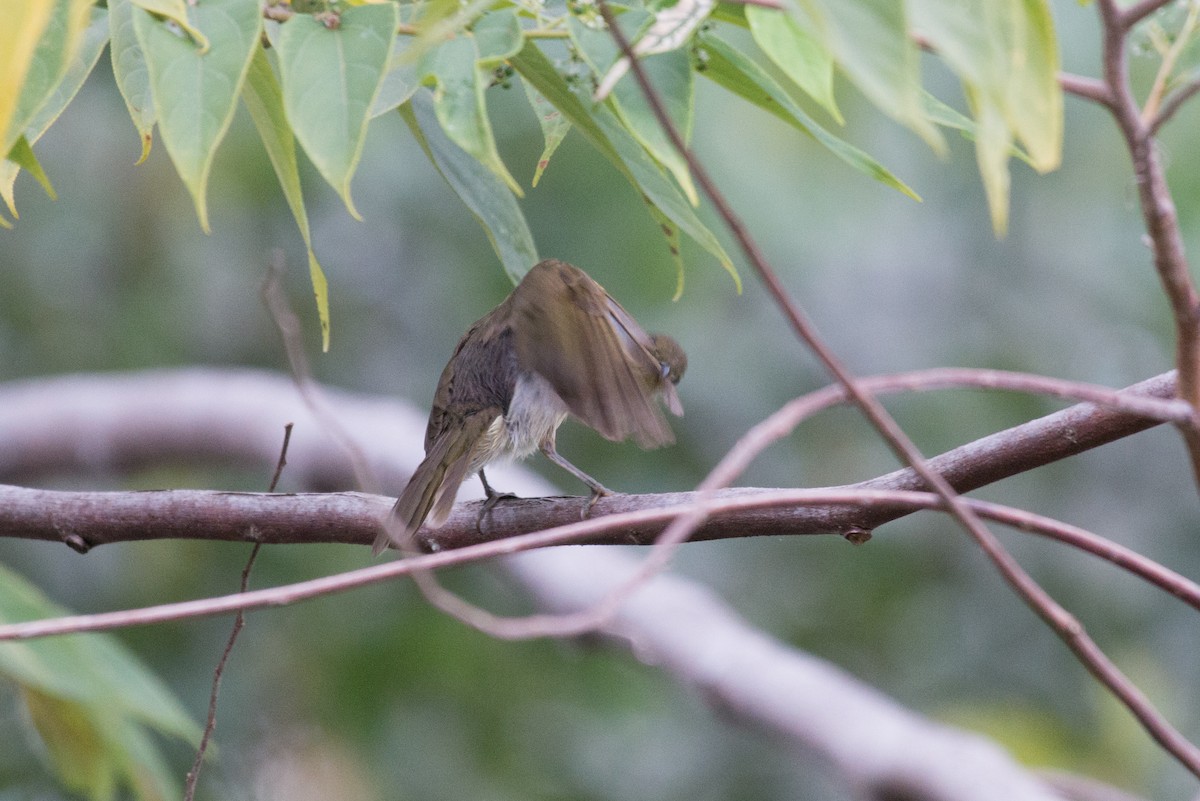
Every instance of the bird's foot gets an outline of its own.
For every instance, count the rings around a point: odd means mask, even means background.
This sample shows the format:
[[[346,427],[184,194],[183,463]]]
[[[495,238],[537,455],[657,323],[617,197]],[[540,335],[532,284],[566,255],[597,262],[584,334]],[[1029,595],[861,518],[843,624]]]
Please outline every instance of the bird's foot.
[[[499,492],[494,490],[488,485],[485,499],[480,509],[476,522],[476,530],[482,537],[484,534],[482,527],[484,518],[490,514],[492,510],[501,500],[519,498],[516,494],[508,492]]]
[[[617,494],[613,491],[608,489],[602,485],[597,483],[592,486],[592,492],[588,502],[583,508],[581,512],[581,520],[585,520],[589,518],[594,507],[601,497],[610,496]]]

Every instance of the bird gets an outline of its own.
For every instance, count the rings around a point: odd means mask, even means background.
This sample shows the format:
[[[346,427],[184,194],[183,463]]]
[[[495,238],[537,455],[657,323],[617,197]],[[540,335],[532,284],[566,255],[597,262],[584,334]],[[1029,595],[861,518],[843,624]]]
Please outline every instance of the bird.
[[[554,258],[533,265],[506,299],[471,326],[458,343],[439,379],[425,435],[425,456],[400,495],[372,550],[377,555],[390,545],[410,543],[420,526],[440,527],[448,517],[461,483],[473,473],[479,476],[487,498],[480,517],[502,497],[488,482],[483,468],[499,459],[522,458],[538,451],[588,486],[592,493],[585,515],[600,497],[613,493],[556,452],[556,430],[570,415],[614,442],[632,438],[644,449],[670,444],[675,438],[657,402],[661,401],[677,417],[684,413],[676,388],[686,369],[687,355],[676,340],[664,334],[648,334],[604,288],[579,268]]]

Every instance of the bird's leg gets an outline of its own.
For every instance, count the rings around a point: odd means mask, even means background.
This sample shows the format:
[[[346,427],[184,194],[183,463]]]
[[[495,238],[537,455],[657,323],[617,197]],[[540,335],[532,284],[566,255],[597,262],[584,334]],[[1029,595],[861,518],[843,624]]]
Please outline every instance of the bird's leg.
[[[486,498],[480,510],[476,523],[477,530],[482,536],[482,523],[483,519],[495,506],[501,500],[507,498],[514,498],[518,497],[514,493],[502,492],[498,492],[491,486],[487,480],[483,469],[477,471],[485,492]]]
[[[614,495],[613,491],[609,490],[593,478],[572,464],[562,456],[558,454],[556,450],[554,433],[553,432],[540,444],[540,450],[546,457],[559,466],[568,471],[591,489],[591,498],[581,514],[581,518],[587,518],[600,497]]]

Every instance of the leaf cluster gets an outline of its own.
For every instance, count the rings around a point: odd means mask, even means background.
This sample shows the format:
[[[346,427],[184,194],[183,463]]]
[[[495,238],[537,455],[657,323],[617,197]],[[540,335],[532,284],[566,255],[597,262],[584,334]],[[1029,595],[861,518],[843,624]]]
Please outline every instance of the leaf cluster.
[[[594,3],[495,0],[348,3],[321,0],[298,4],[252,0],[108,0],[106,8],[87,0],[29,0],[0,34],[0,153],[0,192],[15,220],[14,180],[23,168],[54,193],[32,147],[79,90],[108,44],[114,73],[146,158],[157,132],[194,202],[200,226],[208,231],[207,185],[214,157],[240,99],[249,111],[305,243],[326,348],[329,335],[328,288],[308,227],[296,143],[357,218],[351,187],[371,119],[398,110],[437,168],[484,227],[506,271],[516,280],[538,259],[537,250],[518,201],[525,191],[500,154],[486,102],[488,91],[520,83],[541,126],[545,147],[531,175],[535,187],[560,143],[573,127],[628,180],[662,230],[682,284],[681,236],[690,237],[738,279],[722,243],[696,213],[699,197],[682,155],[675,151],[631,79]],[[917,194],[879,162],[830,129],[843,124],[834,76],[840,74],[882,112],[913,131],[938,151],[944,147],[941,127],[959,128],[974,138],[996,232],[1007,225],[1008,160],[1015,151],[1041,172],[1058,166],[1062,132],[1057,43],[1047,2],[1012,0],[852,0],[790,0],[774,8],[708,0],[684,0],[664,7],[635,0],[613,7],[684,138],[694,127],[697,75],[792,125],[852,168],[912,197]],[[970,118],[956,112],[922,88],[921,46],[935,51],[961,80]]]

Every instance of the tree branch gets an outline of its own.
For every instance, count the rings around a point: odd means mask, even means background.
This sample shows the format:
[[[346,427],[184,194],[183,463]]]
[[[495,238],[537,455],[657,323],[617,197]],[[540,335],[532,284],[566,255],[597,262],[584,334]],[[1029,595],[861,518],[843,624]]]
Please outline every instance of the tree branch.
[[[867,793],[885,788],[911,788],[923,798],[1049,801],[1056,797],[988,743],[949,728],[928,724],[826,663],[794,651],[748,627],[710,593],[677,578],[661,577],[629,599],[601,629],[620,647],[635,648],[640,659],[657,665],[737,720],[831,761],[853,785]],[[315,431],[288,378],[257,372],[186,370],[123,376],[109,375],[43,379],[0,388],[0,471],[8,479],[27,477],[26,468],[57,472],[78,468],[105,470],[199,457],[268,467],[276,457],[279,421],[295,418],[297,426],[289,456],[289,475],[329,487],[348,483],[351,469]],[[1084,405],[1052,415],[1010,441],[963,450],[947,469],[974,480],[996,468],[974,474],[968,466],[972,459],[1023,462],[1094,446],[1154,425],[1144,418]],[[551,612],[568,613],[590,607],[599,595],[622,581],[635,566],[622,553],[572,548],[525,554],[504,564]],[[394,401],[378,401],[325,390],[333,408],[390,486],[399,485],[418,460],[424,418]],[[245,511],[247,503],[262,501],[271,515],[294,503],[288,524],[336,541],[370,542],[375,533],[370,521],[390,507],[389,499],[354,495],[286,496],[210,493],[207,500]],[[530,500],[499,508],[492,526],[524,507],[557,511],[581,525],[577,516],[579,502]],[[1170,398],[1174,389],[1168,374],[1129,389],[1148,397]],[[505,482],[523,492],[546,491],[514,470]],[[226,516],[215,515],[232,537],[247,538]],[[167,493],[129,493],[130,498],[147,502]],[[475,522],[471,505],[462,503],[456,512]],[[257,519],[264,540],[274,535],[266,520]],[[230,596],[229,609],[245,606],[246,597]],[[316,517],[338,520],[323,529]],[[1024,438],[1046,437],[1040,448]],[[394,571],[396,562],[369,568]],[[13,445],[31,449],[27,460]],[[462,558],[449,553],[431,555],[440,559]],[[192,513],[193,507],[185,503],[174,508]],[[643,496],[622,496],[611,501],[635,500]],[[0,499],[0,514],[12,505]]]
[[[1140,3],[1123,12],[1114,0],[1096,0],[1103,30],[1103,77],[1113,101],[1108,106],[1124,138],[1131,157],[1144,223],[1152,251],[1154,264],[1173,314],[1175,331],[1179,395],[1195,408],[1200,409],[1200,297],[1192,280],[1175,209],[1153,132],[1157,127],[1154,121],[1144,119],[1129,83],[1126,35],[1132,25],[1165,4],[1156,0]],[[1200,487],[1200,434],[1184,431],[1192,464],[1193,476]]]
[[[189,457],[238,465],[271,464],[277,447],[273,433],[284,419],[297,421],[290,452],[291,473],[311,487],[347,487],[353,466],[338,456],[286,377],[255,371],[177,370],[133,374],[49,378],[0,386],[0,481],[29,480],[32,476],[87,468],[121,470]],[[369,543],[391,501],[353,493],[301,496],[227,492],[173,491],[122,493],[67,493],[9,487],[0,489],[0,536],[68,542],[80,550],[112,542],[165,538],[195,538],[272,543],[324,542]],[[980,439],[930,459],[930,464],[962,493],[1068,457],[1190,413],[1188,406],[1174,400],[1174,374],[1167,372],[1118,392],[1077,383],[1042,380],[1040,390],[1057,388],[1110,405],[1083,403]],[[583,498],[538,498],[499,504],[486,519],[484,535],[477,528],[478,504],[460,502],[443,528],[421,533],[431,549],[446,550],[577,521]],[[694,538],[868,531],[910,512],[906,508],[802,507],[783,514],[747,512],[735,518],[705,522]],[[424,421],[401,404],[323,390],[349,435],[362,444],[422,442]],[[861,379],[877,393],[971,385],[1013,389],[1027,386],[1027,377],[999,371],[937,370]],[[645,510],[694,499],[694,492],[669,495],[619,495],[599,499],[596,515]],[[923,481],[910,469],[902,469],[846,488],[873,490],[919,490]],[[661,527],[620,533],[617,541],[647,543],[660,533]],[[386,475],[385,486],[399,486],[406,476],[377,458],[371,464]],[[832,387],[805,398],[821,406],[846,398]],[[754,490],[734,489],[722,494],[731,497]]]
[[[1081,624],[1028,574],[942,476],[931,468],[920,451],[869,390],[859,382],[820,337],[797,303],[789,296],[760,249],[684,141],[605,0],[595,0],[610,34],[630,66],[633,76],[664,133],[686,161],[694,179],[714,205],[794,331],[844,389],[895,454],[921,477],[927,486],[943,498],[947,509],[976,543],[1012,590],[1050,627],[1086,667],[1128,709],[1151,736],[1192,773],[1200,778],[1200,750],[1174,729],[1141,692],[1100,649]],[[1177,343],[1179,379],[1185,401],[1200,409],[1200,337],[1200,315],[1195,313],[1195,292],[1191,292],[1190,338],[1184,338],[1184,320],[1177,314],[1180,336]],[[662,536],[664,543],[684,540],[702,519],[699,513],[676,519]],[[1194,477],[1200,486],[1200,433],[1188,428],[1184,432],[1192,460]],[[1185,263],[1175,262],[1169,276],[1192,287]],[[700,486],[711,490],[722,485],[714,479],[722,464]],[[1164,184],[1156,199],[1169,203]],[[1102,8],[1111,7],[1112,0],[1100,0]],[[1181,288],[1172,285],[1169,294]]]

